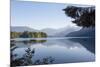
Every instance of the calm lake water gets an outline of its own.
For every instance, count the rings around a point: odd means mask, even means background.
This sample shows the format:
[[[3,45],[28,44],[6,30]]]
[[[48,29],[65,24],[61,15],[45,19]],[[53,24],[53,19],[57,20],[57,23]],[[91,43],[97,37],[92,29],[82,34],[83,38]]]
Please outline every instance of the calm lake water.
[[[12,41],[11,44],[11,64],[14,65],[18,66],[21,65],[34,65],[47,64],[51,64],[66,63],[82,62],[96,61],[95,60],[95,39],[93,38],[52,38],[54,39],[49,39],[37,40],[33,40],[19,41],[21,40],[17,41]],[[16,61],[16,65],[15,63]]]

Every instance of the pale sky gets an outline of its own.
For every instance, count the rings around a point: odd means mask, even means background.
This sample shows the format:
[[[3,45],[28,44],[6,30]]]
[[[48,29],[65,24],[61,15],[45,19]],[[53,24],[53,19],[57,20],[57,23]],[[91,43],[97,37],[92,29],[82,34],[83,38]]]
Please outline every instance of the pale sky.
[[[71,26],[79,28],[77,26],[70,21],[73,20],[69,17],[67,17],[62,9],[66,8],[68,6],[67,4],[51,3],[39,2],[25,1],[21,1],[11,0],[11,26],[26,26],[36,29],[41,30],[39,29],[50,28],[57,29],[67,27],[69,28]]]

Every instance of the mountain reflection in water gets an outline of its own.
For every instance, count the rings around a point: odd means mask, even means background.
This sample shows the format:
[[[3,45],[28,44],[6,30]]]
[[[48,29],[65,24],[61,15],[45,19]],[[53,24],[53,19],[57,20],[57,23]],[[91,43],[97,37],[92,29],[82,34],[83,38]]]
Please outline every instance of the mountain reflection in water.
[[[95,39],[93,38],[77,38],[67,39],[63,38],[65,39],[58,39],[42,40],[36,41],[38,40],[24,41],[17,41],[13,42],[13,46],[10,48],[13,49],[15,50],[12,50],[11,53],[11,63],[14,67],[14,65],[16,66],[23,65],[21,66],[28,65],[32,65],[47,64],[51,64],[66,63],[80,62],[84,62],[95,61]],[[18,47],[16,48],[14,49],[14,48],[12,47]],[[19,64],[14,64],[16,62]],[[12,42],[10,43],[12,44]],[[30,61],[29,59],[30,57]],[[17,56],[14,56],[15,55]],[[28,57],[25,57],[26,56]]]

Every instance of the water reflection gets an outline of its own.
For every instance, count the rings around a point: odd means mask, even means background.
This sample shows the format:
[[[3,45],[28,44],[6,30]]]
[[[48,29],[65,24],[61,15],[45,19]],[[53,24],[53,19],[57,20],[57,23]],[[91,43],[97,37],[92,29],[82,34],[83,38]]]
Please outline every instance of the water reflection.
[[[65,39],[55,39],[36,41],[37,40],[27,41],[16,42],[12,42],[10,43],[14,45],[11,48],[11,64],[16,66],[20,65],[24,66],[22,65],[33,65],[46,64],[50,64],[65,63],[79,62],[83,62],[94,61],[95,59],[95,40],[90,38],[81,38],[83,39],[79,38],[75,39],[76,38],[72,39],[67,39],[63,38]],[[15,62],[19,64],[14,64]]]
[[[11,66],[17,66],[28,65],[32,64],[32,60],[31,59],[34,54],[35,51],[30,49],[31,48],[29,48],[25,50],[25,55],[24,53],[23,57],[18,58],[14,59],[17,55],[18,57],[18,54],[13,54],[13,52],[11,52]]]
[[[95,54],[95,39],[93,38],[73,38],[75,39],[70,39],[71,41],[80,43],[80,44],[86,48],[86,49]]]
[[[33,65],[37,65],[42,64],[40,65],[44,64],[48,64],[53,63],[54,59],[54,58],[51,57],[51,56],[40,59],[34,60],[31,59],[34,57],[35,49],[32,49],[32,50],[29,48],[25,49],[25,52],[22,57],[16,58],[14,58],[18,56],[18,54],[13,54],[13,50],[17,49],[16,48],[12,50],[11,51],[11,65],[12,67],[17,66],[22,66]]]
[[[25,45],[30,44],[41,43],[43,43],[47,41],[45,40],[30,40],[28,41],[20,41],[23,42]]]

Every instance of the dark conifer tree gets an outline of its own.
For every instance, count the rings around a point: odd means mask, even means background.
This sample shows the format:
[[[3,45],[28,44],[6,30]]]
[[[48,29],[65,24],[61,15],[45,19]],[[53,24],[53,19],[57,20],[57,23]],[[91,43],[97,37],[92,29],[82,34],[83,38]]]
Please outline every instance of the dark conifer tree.
[[[94,27],[95,25],[95,7],[79,7],[73,6],[69,6],[64,9],[62,10],[64,10],[66,15],[76,20],[73,21],[72,22],[77,24],[78,26],[87,27]]]

